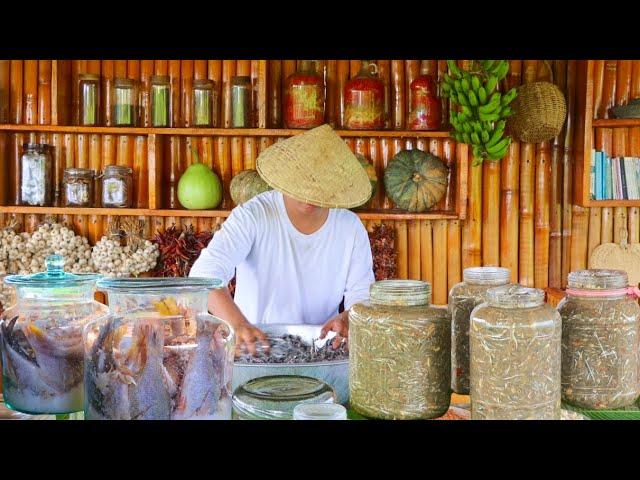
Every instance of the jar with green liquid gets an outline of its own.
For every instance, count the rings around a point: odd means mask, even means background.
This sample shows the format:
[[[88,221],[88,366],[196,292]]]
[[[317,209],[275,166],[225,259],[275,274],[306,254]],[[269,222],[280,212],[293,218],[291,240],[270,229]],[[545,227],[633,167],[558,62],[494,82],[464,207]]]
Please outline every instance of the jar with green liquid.
[[[99,75],[93,74],[80,74],[79,79],[80,102],[79,124],[83,126],[95,126],[99,125],[100,91],[100,79]]]
[[[170,79],[168,75],[151,76],[150,82],[151,114],[151,123],[153,127],[171,127],[171,122],[170,108],[171,102]]]
[[[134,80],[125,78],[115,78],[112,91],[112,123],[114,126],[127,127],[133,127],[137,125],[138,103],[138,88],[137,84]]]

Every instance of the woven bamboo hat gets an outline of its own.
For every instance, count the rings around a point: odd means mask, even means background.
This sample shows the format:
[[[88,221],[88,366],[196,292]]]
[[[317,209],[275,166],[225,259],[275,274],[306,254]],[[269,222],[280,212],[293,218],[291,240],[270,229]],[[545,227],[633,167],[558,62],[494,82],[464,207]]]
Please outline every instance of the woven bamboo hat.
[[[326,124],[274,144],[262,152],[257,160],[257,171],[268,185],[299,201],[325,208],[352,208],[366,203],[370,199],[372,188],[368,176],[355,156],[344,142],[332,129]]]

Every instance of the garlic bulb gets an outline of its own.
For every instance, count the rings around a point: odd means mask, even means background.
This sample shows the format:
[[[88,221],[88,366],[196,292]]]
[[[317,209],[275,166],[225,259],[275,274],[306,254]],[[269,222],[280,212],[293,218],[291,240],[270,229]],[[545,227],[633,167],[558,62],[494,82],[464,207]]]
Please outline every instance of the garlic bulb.
[[[140,274],[146,272],[155,268],[159,255],[158,246],[147,240],[131,245],[121,246],[119,239],[115,240],[107,236],[103,236],[96,244],[93,248],[91,257],[93,264],[99,273],[107,276],[120,277],[138,276]]]

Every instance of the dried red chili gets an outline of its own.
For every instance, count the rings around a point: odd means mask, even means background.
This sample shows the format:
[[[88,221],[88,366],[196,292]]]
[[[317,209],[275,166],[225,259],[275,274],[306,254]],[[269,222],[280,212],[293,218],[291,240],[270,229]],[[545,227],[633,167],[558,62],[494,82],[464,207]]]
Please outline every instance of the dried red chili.
[[[371,232],[369,232],[369,238],[372,252],[374,273],[376,281],[397,278],[397,254],[395,246],[395,230],[391,227],[382,224],[374,226]]]
[[[158,246],[160,255],[157,266],[153,273],[154,276],[163,277],[187,277],[193,264],[200,254],[201,250],[207,246],[214,233],[207,231],[199,232],[195,232],[191,225],[186,229],[178,229],[174,224],[163,232],[158,232],[153,240]]]

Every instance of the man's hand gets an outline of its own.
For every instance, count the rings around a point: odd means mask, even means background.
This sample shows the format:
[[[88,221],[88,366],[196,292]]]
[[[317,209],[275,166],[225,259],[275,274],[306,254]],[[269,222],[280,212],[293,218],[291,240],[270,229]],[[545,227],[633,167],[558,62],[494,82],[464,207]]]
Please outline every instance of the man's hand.
[[[257,351],[256,346],[256,342],[260,342],[264,348],[264,352],[268,354],[270,345],[265,333],[247,321],[245,321],[235,328],[236,338],[236,357],[242,353],[242,346],[245,346],[249,353],[256,355]]]
[[[332,331],[337,333],[332,342],[332,347],[337,350],[344,339],[348,343],[348,332],[349,328],[348,317],[348,312],[346,311],[329,319],[322,328],[319,339],[324,339],[329,332]]]

